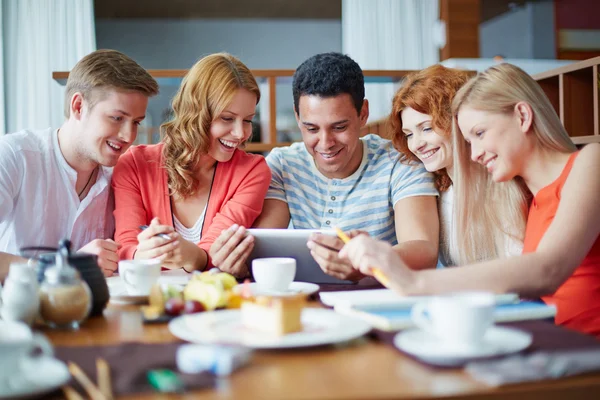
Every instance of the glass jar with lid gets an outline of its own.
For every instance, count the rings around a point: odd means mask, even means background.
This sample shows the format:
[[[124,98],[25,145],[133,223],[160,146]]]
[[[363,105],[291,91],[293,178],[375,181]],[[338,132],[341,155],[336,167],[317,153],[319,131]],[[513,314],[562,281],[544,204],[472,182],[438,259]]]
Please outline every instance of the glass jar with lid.
[[[59,244],[59,250],[56,254],[56,264],[46,269],[43,280],[40,286],[40,315],[46,324],[54,328],[78,329],[80,325],[89,315],[91,308],[91,291],[86,282],[82,280],[78,271],[68,263],[70,244],[66,239]]]

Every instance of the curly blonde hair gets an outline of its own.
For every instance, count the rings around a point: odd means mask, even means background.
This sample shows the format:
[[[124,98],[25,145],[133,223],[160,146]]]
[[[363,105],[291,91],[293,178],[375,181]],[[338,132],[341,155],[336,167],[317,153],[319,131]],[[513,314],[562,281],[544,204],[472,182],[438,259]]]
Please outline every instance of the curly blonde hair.
[[[199,183],[197,173],[202,155],[208,152],[210,144],[210,127],[213,122],[231,102],[237,90],[246,89],[257,96],[257,104],[260,99],[260,92],[257,82],[249,69],[238,58],[226,53],[217,53],[202,58],[189,70],[172,102],[173,118],[160,126],[164,144],[163,151],[164,165],[167,170],[170,194],[184,198],[192,196],[198,189]]]

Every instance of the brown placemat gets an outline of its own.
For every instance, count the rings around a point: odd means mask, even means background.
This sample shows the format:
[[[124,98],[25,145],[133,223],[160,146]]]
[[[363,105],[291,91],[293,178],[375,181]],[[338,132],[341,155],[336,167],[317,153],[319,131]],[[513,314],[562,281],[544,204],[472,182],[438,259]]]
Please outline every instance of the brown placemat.
[[[96,359],[100,357],[104,358],[110,366],[113,394],[118,395],[150,392],[154,390],[147,378],[147,371],[154,369],[169,369],[177,371],[176,362],[176,349],[183,343],[154,344],[136,343],[124,343],[110,346],[69,347],[65,346],[55,347],[55,356],[65,362],[71,361],[77,363],[93,381],[97,383],[96,366]],[[215,377],[209,373],[193,374],[185,374],[177,372],[187,391],[214,387],[215,383]],[[74,380],[72,380],[73,387],[77,387]],[[81,393],[85,392],[79,387]]]
[[[588,335],[559,326],[555,325],[552,321],[542,320],[531,320],[529,321],[523,321],[498,324],[500,326],[515,328],[531,333],[533,337],[532,345],[523,352],[527,354],[542,351],[547,353],[562,351],[590,349],[600,349],[600,340],[597,340],[594,336]],[[433,368],[449,368],[430,364],[398,349],[394,345],[393,341],[395,336],[399,331],[389,332],[375,329],[370,333],[373,338],[392,347],[402,354]]]

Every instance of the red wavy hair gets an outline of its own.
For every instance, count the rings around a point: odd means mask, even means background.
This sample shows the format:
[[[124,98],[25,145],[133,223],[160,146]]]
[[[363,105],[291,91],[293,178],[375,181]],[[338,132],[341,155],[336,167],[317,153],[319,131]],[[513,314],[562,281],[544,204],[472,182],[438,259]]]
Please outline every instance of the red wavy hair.
[[[450,136],[452,131],[452,121],[451,104],[456,93],[469,79],[473,74],[470,72],[447,68],[441,65],[437,64],[406,76],[402,86],[394,96],[391,112],[388,123],[394,146],[401,154],[401,161],[406,163],[421,162],[409,149],[406,137],[402,130],[401,112],[408,107],[412,108],[418,112],[431,116],[433,127],[436,133],[442,136]],[[446,191],[452,182],[445,168],[434,172],[436,188],[440,191]]]

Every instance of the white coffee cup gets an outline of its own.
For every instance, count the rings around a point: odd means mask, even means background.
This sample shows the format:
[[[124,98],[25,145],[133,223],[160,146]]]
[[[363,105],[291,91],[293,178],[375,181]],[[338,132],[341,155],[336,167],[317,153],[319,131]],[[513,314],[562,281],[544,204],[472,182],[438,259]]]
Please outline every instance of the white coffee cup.
[[[439,338],[441,342],[450,347],[463,350],[477,349],[481,345],[486,331],[493,325],[495,304],[495,297],[493,293],[485,292],[463,292],[440,296],[418,303],[412,308],[411,315],[412,321],[421,329]]]
[[[295,278],[296,268],[296,260],[293,258],[285,258],[287,257],[275,258],[264,258],[254,259],[252,262],[252,273],[255,280],[261,290],[270,291],[283,292],[287,290]]]
[[[128,295],[135,296],[143,296],[148,295],[152,286],[157,282],[160,276],[162,261],[155,259],[147,259],[143,260],[123,260],[119,261],[119,274],[125,286]]]
[[[33,334],[31,330],[24,322],[0,320],[0,378],[0,386],[8,384],[10,375],[23,373],[23,364],[30,358],[41,356],[38,354],[34,355],[34,350],[39,350],[43,356],[52,356],[53,352],[52,347],[48,340],[42,335],[37,333]]]

